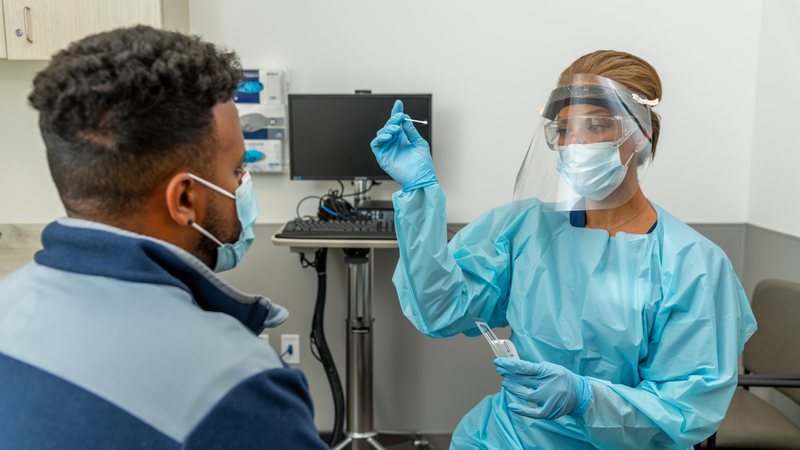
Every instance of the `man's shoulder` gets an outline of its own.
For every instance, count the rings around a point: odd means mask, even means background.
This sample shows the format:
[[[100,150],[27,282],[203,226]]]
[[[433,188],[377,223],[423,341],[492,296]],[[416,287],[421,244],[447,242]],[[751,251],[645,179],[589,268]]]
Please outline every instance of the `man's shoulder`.
[[[174,286],[132,282],[105,277],[67,272],[33,263],[0,285],[0,352],[58,378],[116,406],[178,442],[182,442],[204,417],[235,388],[254,376],[286,368],[275,351],[256,337],[236,319],[226,314],[205,311],[194,304],[190,293]],[[302,384],[303,388],[295,387],[292,396],[308,390]]]
[[[267,439],[270,448],[295,449],[323,449],[328,448],[320,438],[314,423],[314,412],[305,377],[301,371],[288,368],[280,368],[259,373],[243,381],[228,392],[202,420],[186,439],[186,448],[193,448],[209,441],[225,442],[227,448],[257,448],[264,445]]]

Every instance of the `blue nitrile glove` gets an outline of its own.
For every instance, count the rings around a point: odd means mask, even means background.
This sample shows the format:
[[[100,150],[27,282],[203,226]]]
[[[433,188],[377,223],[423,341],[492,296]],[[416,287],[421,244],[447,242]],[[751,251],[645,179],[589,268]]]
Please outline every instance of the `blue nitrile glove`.
[[[534,407],[518,404],[509,404],[508,409],[517,414],[536,419],[554,420],[566,414],[576,418],[586,410],[592,395],[591,385],[586,377],[579,376],[562,366],[546,362],[536,363],[509,358],[498,358],[493,361],[498,366],[497,373],[504,377],[503,387],[513,395],[526,401],[540,406]]]
[[[403,103],[398,99],[394,104],[391,117],[383,128],[378,131],[377,136],[370,144],[379,164],[383,170],[402,186],[404,192],[438,183],[430,153],[430,146],[419,134],[412,122],[404,120],[410,116],[403,114]]]

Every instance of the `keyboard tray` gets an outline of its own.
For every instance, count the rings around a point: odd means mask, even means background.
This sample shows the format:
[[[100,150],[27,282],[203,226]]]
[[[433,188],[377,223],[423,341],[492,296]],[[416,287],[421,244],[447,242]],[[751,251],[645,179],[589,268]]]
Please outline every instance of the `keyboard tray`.
[[[278,238],[285,239],[311,239],[374,240],[378,239],[395,240],[396,236],[393,221],[340,220],[330,221],[306,220],[294,220],[286,223],[282,231],[274,236]]]

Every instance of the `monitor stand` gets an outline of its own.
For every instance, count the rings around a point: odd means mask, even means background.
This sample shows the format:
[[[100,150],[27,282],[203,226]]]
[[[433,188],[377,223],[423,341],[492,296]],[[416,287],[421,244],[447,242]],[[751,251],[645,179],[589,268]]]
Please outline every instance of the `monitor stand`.
[[[350,444],[351,450],[365,450],[370,447],[379,450],[386,450],[374,439],[378,434],[374,427],[373,418],[373,382],[372,277],[369,255],[370,248],[343,248],[347,265],[348,281],[347,356],[347,424],[346,439],[334,447],[334,450],[340,450]],[[368,180],[355,180],[354,185],[355,193],[354,204],[358,205],[361,201],[370,200],[371,194],[368,190]]]
[[[348,274],[347,362],[347,424],[346,439],[333,448],[339,450],[350,444],[352,450],[361,450],[371,447],[377,450],[386,450],[374,439],[378,434],[373,425],[373,374],[372,291],[372,277],[370,272],[369,248],[344,248]]]
[[[363,200],[367,201],[371,199],[371,192],[367,190],[369,189],[369,180],[354,180],[354,190],[356,194],[354,197],[354,201],[353,205],[356,206]]]

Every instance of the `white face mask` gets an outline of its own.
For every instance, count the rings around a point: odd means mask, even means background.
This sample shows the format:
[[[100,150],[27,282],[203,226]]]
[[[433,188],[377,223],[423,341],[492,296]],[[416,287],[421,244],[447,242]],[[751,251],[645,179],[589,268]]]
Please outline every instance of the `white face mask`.
[[[239,186],[233,194],[193,174],[189,174],[190,177],[213,190],[235,200],[238,218],[242,227],[242,231],[236,243],[223,243],[206,230],[194,222],[189,223],[192,227],[219,246],[217,250],[217,261],[214,271],[219,272],[229,270],[235,267],[250,247],[254,239],[253,227],[259,213],[250,173],[246,172]]]
[[[619,187],[627,174],[628,164],[636,153],[635,151],[624,165],[620,162],[619,149],[612,141],[592,144],[575,144],[557,148],[560,153],[557,168],[565,181],[576,194],[597,201],[605,199],[608,195]]]

